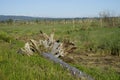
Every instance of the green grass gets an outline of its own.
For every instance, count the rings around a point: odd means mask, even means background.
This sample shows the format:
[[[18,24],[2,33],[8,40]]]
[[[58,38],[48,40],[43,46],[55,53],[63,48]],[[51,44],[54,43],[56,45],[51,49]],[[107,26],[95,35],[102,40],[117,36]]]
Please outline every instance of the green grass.
[[[56,64],[43,58],[36,54],[36,55],[30,57],[26,56],[23,56],[19,54],[17,54],[18,47],[22,47],[20,45],[24,43],[16,42],[16,43],[12,45],[8,43],[2,42],[3,43],[0,43],[1,47],[0,45],[0,51],[1,49],[0,54],[0,80],[2,79],[3,80],[75,80],[78,78],[75,78],[72,76],[71,75],[68,71],[65,71],[62,67],[61,68],[59,64]]]
[[[33,24],[35,25],[30,24],[26,25],[21,25],[16,24],[12,25],[0,25],[0,80],[74,80],[78,79],[70,75],[70,73],[59,66],[59,65],[45,59],[40,56],[36,55],[30,57],[26,56],[23,56],[19,54],[17,54],[18,49],[24,46],[24,42],[26,41],[22,41],[21,38],[26,37],[30,38],[34,36],[39,35],[39,31],[41,30],[48,34],[52,32],[53,29],[55,29],[55,38],[58,39],[62,40],[67,38],[75,42],[78,48],[77,53],[79,52],[86,51],[90,51],[96,54],[102,52],[100,51],[104,51],[104,54],[111,54],[112,52],[116,54],[116,53],[120,54],[120,38],[119,36],[120,32],[120,28],[116,27],[110,28],[106,28],[92,27],[86,30],[82,30],[81,27],[82,26],[76,25],[76,27],[74,29],[71,24],[67,24],[63,25],[64,24],[47,25]],[[120,78],[120,77],[115,71],[110,69],[111,70],[104,71],[100,69],[96,68],[90,68],[77,64],[71,64],[73,65],[84,72],[85,72],[91,75],[97,80],[119,80]],[[118,51],[118,52],[115,51],[119,50]],[[19,38],[21,39],[16,39]]]
[[[105,70],[100,69],[100,68],[94,67],[90,68],[85,66],[83,66],[77,64],[72,65],[79,69],[87,73],[88,74],[89,74],[94,77],[95,80],[119,80],[120,79],[120,75],[116,73],[114,69],[110,68],[108,68]]]

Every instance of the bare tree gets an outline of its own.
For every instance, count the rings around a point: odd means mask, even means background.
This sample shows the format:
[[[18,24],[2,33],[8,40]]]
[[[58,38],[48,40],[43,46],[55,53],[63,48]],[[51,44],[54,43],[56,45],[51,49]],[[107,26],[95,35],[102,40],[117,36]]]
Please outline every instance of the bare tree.
[[[103,11],[99,13],[100,21],[100,23],[101,27],[106,26],[107,27],[111,27],[116,26],[117,23],[116,22],[118,21],[118,17],[114,15],[116,14],[113,12],[107,11]]]

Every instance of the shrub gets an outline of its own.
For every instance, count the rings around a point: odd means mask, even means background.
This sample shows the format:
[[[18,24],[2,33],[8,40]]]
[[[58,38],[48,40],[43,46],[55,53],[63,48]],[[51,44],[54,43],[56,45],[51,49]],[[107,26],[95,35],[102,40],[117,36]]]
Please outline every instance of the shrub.
[[[6,32],[0,31],[0,40],[2,40],[6,42],[9,42],[10,44],[11,40],[13,40],[12,37],[9,36]]]
[[[119,56],[120,54],[120,44],[119,46],[120,42],[119,38],[107,38],[103,40],[101,40],[101,43],[100,41],[97,48],[102,50],[104,51],[108,50],[107,51],[110,53],[108,54],[115,55]]]
[[[114,40],[110,43],[110,47],[111,55],[118,55],[119,57],[120,53],[120,47],[119,43],[120,45],[120,40]]]

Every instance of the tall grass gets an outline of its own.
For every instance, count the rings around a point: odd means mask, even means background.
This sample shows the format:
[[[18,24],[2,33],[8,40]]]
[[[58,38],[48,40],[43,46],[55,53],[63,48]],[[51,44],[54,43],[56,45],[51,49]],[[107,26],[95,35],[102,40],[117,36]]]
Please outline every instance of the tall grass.
[[[0,45],[0,58],[1,56],[0,65],[0,80],[2,79],[3,80],[28,80],[26,79],[33,80],[76,80],[78,79],[72,76],[71,75],[68,71],[65,71],[62,67],[61,68],[59,64],[56,64],[43,58],[36,54],[36,55],[30,57],[26,56],[23,56],[19,54],[17,54],[17,51],[21,44],[22,43],[17,44],[17,47],[16,44],[11,48],[9,43],[7,43],[3,42],[5,43],[0,43],[1,47]]]
[[[76,24],[74,30],[72,24],[56,24],[52,25],[36,24],[20,25],[14,24],[16,25],[4,25],[0,26],[0,79],[5,80],[27,80],[25,79],[34,80],[76,80],[78,79],[72,76],[71,76],[69,72],[61,68],[58,64],[54,64],[54,63],[45,59],[41,57],[36,54],[36,55],[30,57],[26,56],[23,56],[19,54],[17,54],[17,50],[22,47],[23,47],[24,43],[21,38],[27,37],[30,38],[34,36],[38,35],[37,37],[39,37],[39,32],[41,30],[47,33],[48,35],[54,28],[55,30],[55,38],[58,39],[62,40],[67,38],[68,39],[72,40],[76,44],[78,48],[77,53],[79,54],[81,51],[86,52],[91,52],[97,54],[97,53],[102,54],[103,51],[105,55],[112,54],[120,54],[120,40],[119,36],[120,32],[120,28],[116,27],[111,28],[97,27],[89,27],[89,28],[84,30],[81,25],[77,24]],[[119,80],[120,78],[120,76],[112,70],[105,71],[101,71],[101,69],[93,68],[92,69],[78,64],[74,64],[74,66],[75,66],[81,70],[82,70],[93,76],[96,80]],[[18,37],[18,39],[15,38]]]

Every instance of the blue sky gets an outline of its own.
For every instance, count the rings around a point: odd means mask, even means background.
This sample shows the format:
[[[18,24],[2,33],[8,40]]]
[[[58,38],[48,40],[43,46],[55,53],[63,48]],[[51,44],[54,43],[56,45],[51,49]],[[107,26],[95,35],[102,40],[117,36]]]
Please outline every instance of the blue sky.
[[[115,14],[116,15],[120,15],[120,0],[0,0],[0,15],[18,15],[31,16],[48,17],[91,17],[98,16],[99,13],[103,11],[109,11]]]

